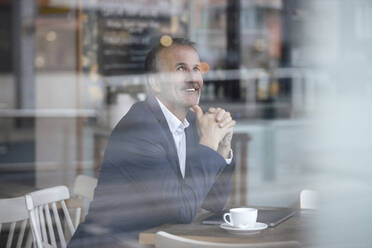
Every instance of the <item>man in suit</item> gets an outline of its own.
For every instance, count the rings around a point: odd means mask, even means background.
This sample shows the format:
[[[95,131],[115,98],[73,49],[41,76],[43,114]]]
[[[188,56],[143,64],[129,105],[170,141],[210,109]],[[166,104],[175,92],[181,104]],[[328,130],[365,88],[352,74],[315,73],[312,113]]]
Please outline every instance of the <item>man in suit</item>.
[[[81,224],[68,247],[130,247],[138,245],[138,233],[143,230],[166,223],[190,223],[201,207],[213,211],[219,211],[224,207],[231,188],[231,176],[235,166],[232,162],[231,139],[235,123],[229,113],[219,108],[211,108],[205,114],[198,105],[203,83],[199,57],[192,43],[184,39],[174,39],[172,44],[166,46],[159,44],[152,49],[146,59],[145,68],[149,75],[150,94],[145,101],[134,104],[113,130],[108,142],[94,198],[85,222]]]

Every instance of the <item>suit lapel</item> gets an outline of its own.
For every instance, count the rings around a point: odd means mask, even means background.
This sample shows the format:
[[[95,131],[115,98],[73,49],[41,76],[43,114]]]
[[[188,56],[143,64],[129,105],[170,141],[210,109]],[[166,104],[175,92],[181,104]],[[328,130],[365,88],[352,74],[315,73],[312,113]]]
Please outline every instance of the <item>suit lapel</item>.
[[[191,169],[190,165],[192,157],[191,154],[192,154],[193,146],[192,144],[194,143],[193,141],[193,137],[191,128],[193,128],[190,125],[189,127],[185,129],[186,141],[186,154],[185,171],[185,178],[190,176],[190,171]]]
[[[145,102],[149,107],[153,113],[155,117],[159,123],[161,127],[161,131],[166,141],[167,151],[166,149],[168,159],[171,163],[172,167],[175,171],[178,176],[179,179],[182,179],[182,173],[181,175],[177,152],[173,137],[163,113],[161,110],[159,105],[155,97],[151,95],[149,95]]]
[[[191,167],[193,163],[193,159],[195,159],[195,148],[196,146],[199,142],[197,137],[198,137],[197,133],[196,133],[194,117],[193,118],[192,114],[190,110],[187,116],[188,117],[186,117],[190,124],[188,128],[185,129],[186,141],[186,159],[185,168],[186,166],[185,173],[185,178],[191,176]]]

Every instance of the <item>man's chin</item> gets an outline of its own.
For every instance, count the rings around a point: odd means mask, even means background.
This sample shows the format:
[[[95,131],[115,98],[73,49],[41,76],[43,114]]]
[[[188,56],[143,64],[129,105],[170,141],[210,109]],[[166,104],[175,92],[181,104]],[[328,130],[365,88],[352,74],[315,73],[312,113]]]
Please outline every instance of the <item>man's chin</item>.
[[[190,107],[194,105],[199,104],[200,97],[199,95],[197,96],[188,97],[184,99],[185,105],[186,106],[190,106]]]
[[[198,105],[199,103],[199,99],[194,101],[189,101],[185,103],[185,107],[189,109],[190,108],[195,105]]]

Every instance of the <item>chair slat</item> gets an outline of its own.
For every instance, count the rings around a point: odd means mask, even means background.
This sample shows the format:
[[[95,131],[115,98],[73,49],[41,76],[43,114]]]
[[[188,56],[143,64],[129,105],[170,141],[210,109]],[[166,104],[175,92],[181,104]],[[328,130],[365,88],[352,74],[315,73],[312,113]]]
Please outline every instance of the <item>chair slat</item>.
[[[40,222],[38,208],[35,208],[33,212],[33,214],[35,218],[36,222],[36,226],[39,237],[42,238],[41,228],[40,226]]]
[[[71,235],[73,235],[75,231],[75,229],[71,220],[71,218],[68,210],[67,209],[65,202],[63,200],[61,201],[60,202],[62,206],[63,211],[66,217],[66,219],[70,232]]]
[[[40,244],[41,246],[41,234],[40,234],[37,222],[36,214],[35,211],[37,209],[34,209],[30,211],[30,218],[31,228],[33,239],[34,243],[33,241],[35,247],[39,247]],[[40,237],[40,241],[39,239],[38,237]]]
[[[45,220],[43,212],[43,208],[44,206],[42,205],[38,207],[39,214],[39,218],[41,227],[42,235],[42,240],[46,242],[48,242],[48,239],[46,231],[46,227]]]
[[[28,222],[27,218],[26,220],[25,220],[22,222],[20,231],[17,242],[16,248],[21,248],[22,243],[24,236],[26,228],[26,226]]]
[[[31,244],[30,237],[32,233],[34,247],[40,248],[42,245],[40,229],[38,222],[38,218],[37,209],[33,203],[33,201],[31,195],[27,194],[25,197],[26,203],[26,205],[30,219],[31,232],[29,232],[27,241],[26,246],[27,248],[31,247]]]
[[[31,248],[31,247],[34,242],[34,247],[36,247],[36,242],[32,237],[32,230],[29,230],[27,237],[27,239],[26,243],[25,248]]]
[[[10,229],[7,242],[6,247],[6,248],[10,248],[11,247],[14,234],[15,226],[16,226],[16,222],[12,222],[14,223],[11,223]]]
[[[61,244],[62,247],[66,247],[66,243],[62,228],[60,220],[57,209],[56,204],[54,201],[52,204],[53,214],[54,212],[54,217],[57,228],[57,229]]]
[[[44,211],[45,210],[46,219],[48,227],[49,234],[51,242],[53,247],[57,247],[56,242],[54,231],[51,218],[50,211],[48,206],[46,203]]]

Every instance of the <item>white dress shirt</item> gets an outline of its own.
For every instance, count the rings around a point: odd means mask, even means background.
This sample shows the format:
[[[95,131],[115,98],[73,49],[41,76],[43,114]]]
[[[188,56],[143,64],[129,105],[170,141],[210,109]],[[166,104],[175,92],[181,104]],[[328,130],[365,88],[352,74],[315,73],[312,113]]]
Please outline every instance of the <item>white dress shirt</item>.
[[[164,115],[169,127],[170,131],[172,134],[176,147],[178,157],[179,161],[180,169],[183,179],[185,175],[186,153],[186,139],[185,130],[189,125],[189,123],[186,118],[185,118],[184,122],[181,122],[174,114],[170,112],[164,104],[157,98],[156,98]],[[230,164],[232,160],[232,151],[230,151],[230,155],[228,159],[227,158],[225,163]]]

